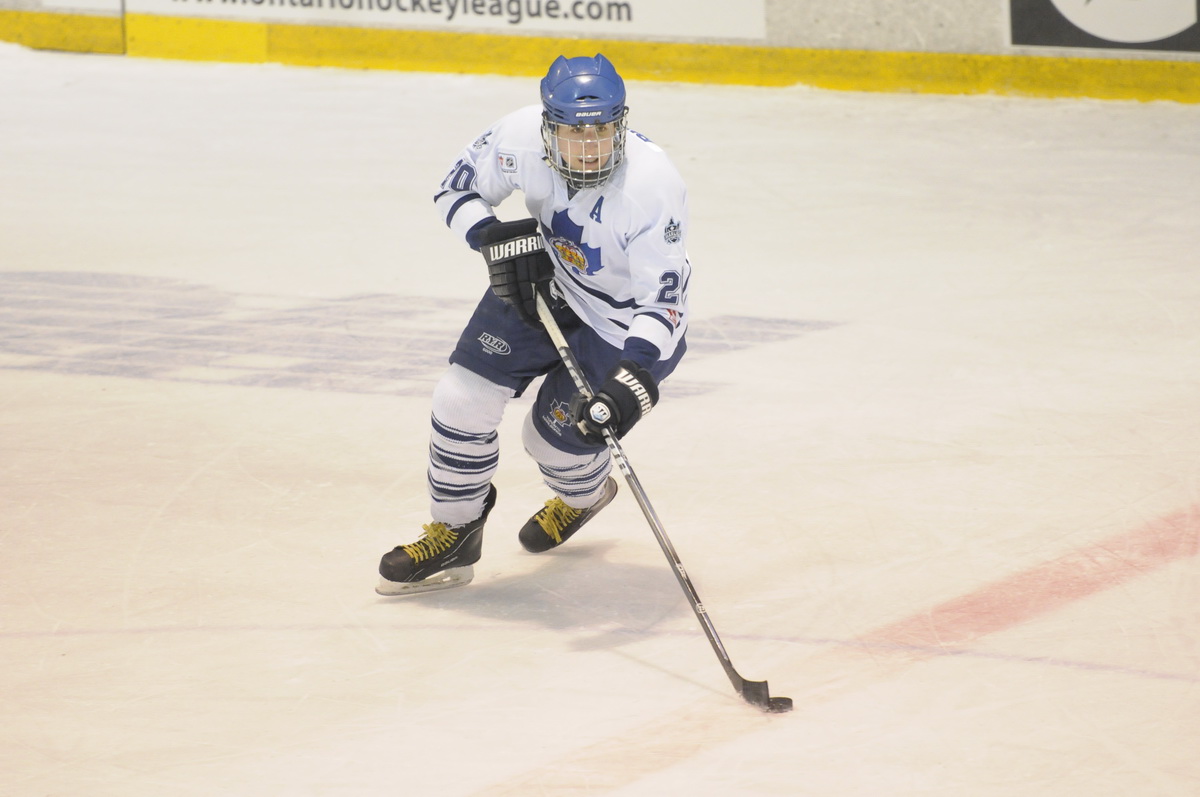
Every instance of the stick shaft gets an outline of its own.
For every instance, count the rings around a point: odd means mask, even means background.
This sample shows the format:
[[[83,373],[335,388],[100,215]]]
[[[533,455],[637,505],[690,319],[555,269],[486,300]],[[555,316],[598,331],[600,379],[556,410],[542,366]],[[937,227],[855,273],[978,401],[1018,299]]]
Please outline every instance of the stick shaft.
[[[737,672],[695,588],[622,447],[610,429],[604,427],[603,435],[613,458],[628,484],[672,570],[705,634],[735,689],[744,694],[746,682]],[[588,398],[594,394],[566,339],[539,290],[537,294],[537,307],[540,318],[578,390]]]

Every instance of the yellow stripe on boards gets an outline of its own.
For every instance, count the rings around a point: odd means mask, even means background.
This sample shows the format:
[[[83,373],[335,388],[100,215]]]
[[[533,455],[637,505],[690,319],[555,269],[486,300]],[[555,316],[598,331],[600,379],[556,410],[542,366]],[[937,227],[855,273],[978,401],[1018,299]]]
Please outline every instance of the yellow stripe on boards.
[[[605,53],[628,79],[767,86],[807,85],[837,90],[948,93],[989,93],[1051,97],[1074,96],[1114,99],[1200,101],[1200,62],[1120,59],[796,49],[763,47],[468,34],[376,28],[357,28],[266,24],[266,61],[295,65],[523,76],[541,76],[555,56]],[[243,27],[249,23],[208,23]]]
[[[272,60],[269,55],[267,24],[193,18],[135,14],[126,14],[126,54],[136,56],[182,60],[262,63]]]
[[[121,54],[124,50],[124,36],[121,17],[116,15],[109,16],[50,13],[0,9],[0,40],[12,42],[36,49],[40,49],[111,54]]]
[[[836,90],[964,94],[983,93],[1032,96],[1200,102],[1200,61],[834,50],[453,33],[421,30],[284,24],[130,14],[124,18],[125,52],[130,55],[190,60],[279,63],[293,65],[540,77],[557,54],[588,55],[604,51],[627,79],[766,86],[806,85]],[[98,52],[119,52],[120,19],[23,12],[0,12],[0,38],[48,49],[83,49],[95,40]],[[86,31],[101,27],[97,21],[104,20],[106,40]]]

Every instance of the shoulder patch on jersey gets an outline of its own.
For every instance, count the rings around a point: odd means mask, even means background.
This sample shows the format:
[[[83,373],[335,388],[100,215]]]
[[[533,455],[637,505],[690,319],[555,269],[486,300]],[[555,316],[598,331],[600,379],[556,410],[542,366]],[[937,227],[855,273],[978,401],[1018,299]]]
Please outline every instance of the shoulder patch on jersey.
[[[515,155],[510,153],[499,152],[497,156],[500,170],[505,173],[513,173],[517,172],[517,159]]]
[[[672,218],[664,229],[664,239],[667,244],[675,244],[680,242],[682,238],[681,227],[681,223]]]
[[[482,149],[487,143],[489,138],[493,132],[492,130],[488,130],[474,141],[472,145],[472,149],[478,150]]]

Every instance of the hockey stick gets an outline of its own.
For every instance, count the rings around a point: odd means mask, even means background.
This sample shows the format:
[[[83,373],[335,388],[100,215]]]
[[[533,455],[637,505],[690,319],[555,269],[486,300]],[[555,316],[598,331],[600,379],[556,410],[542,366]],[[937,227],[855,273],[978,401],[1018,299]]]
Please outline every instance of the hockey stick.
[[[794,705],[790,697],[770,696],[767,681],[747,681],[735,669],[695,588],[617,438],[607,427],[602,432],[612,456],[625,478],[690,604],[693,611],[734,688],[748,703],[764,711],[778,713],[790,711]],[[554,318],[539,289],[536,296],[538,314],[578,390],[587,397],[592,397],[593,393],[566,339]]]

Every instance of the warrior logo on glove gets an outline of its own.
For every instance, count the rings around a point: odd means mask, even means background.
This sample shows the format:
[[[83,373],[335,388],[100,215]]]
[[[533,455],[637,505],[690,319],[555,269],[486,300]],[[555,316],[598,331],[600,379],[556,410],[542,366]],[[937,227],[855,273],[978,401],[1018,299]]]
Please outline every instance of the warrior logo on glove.
[[[535,326],[540,324],[537,313],[536,297],[540,286],[550,282],[553,277],[554,265],[545,249],[537,220],[531,218],[512,222],[494,222],[480,232],[481,252],[488,265],[489,279],[493,293],[515,310],[526,323]]]
[[[489,246],[486,259],[490,263],[511,259],[515,256],[544,250],[540,234],[537,234],[511,240]]]
[[[623,368],[619,368],[611,377],[625,385],[639,402],[639,417],[643,417],[651,411],[657,399],[657,394],[652,398],[647,384],[653,386],[652,381],[644,385],[634,373]],[[642,369],[637,369],[647,376],[650,375]]]

